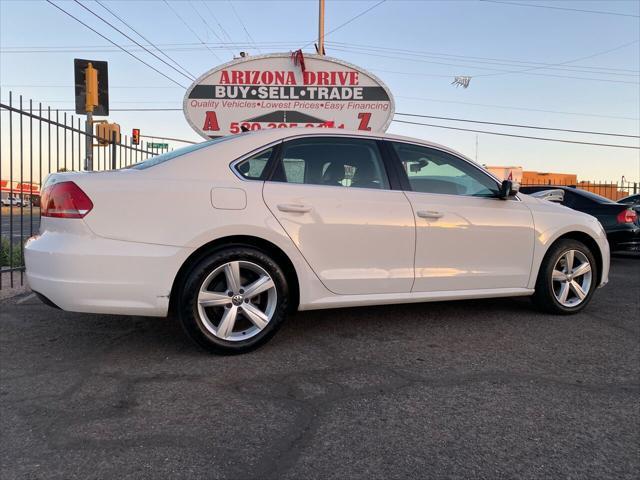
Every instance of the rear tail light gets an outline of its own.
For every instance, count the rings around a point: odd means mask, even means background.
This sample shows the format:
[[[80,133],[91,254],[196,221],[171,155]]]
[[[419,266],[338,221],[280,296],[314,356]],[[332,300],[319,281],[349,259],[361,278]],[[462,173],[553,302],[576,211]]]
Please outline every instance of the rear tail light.
[[[93,208],[93,204],[87,195],[80,188],[77,184],[71,181],[66,181],[47,186],[42,192],[41,205],[41,215],[45,217],[66,218],[82,218],[88,214]]]
[[[626,209],[622,211],[617,215],[617,222],[620,223],[635,223],[637,219],[637,213],[632,209]]]

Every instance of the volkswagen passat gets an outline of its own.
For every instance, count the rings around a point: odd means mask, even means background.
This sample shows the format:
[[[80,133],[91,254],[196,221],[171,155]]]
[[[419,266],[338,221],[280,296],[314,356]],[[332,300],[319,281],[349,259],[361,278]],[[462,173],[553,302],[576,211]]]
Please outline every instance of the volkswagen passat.
[[[263,344],[279,329],[288,311],[413,302],[531,295],[538,307],[556,314],[576,313],[586,306],[597,287],[608,282],[609,251],[605,233],[596,218],[549,202],[517,193],[509,181],[501,183],[470,160],[452,150],[420,140],[390,135],[323,129],[276,129],[219,138],[151,158],[130,168],[106,172],[52,174],[43,186],[41,232],[25,246],[27,282],[46,302],[68,311],[157,316],[176,315],[192,340],[216,353],[241,353]]]

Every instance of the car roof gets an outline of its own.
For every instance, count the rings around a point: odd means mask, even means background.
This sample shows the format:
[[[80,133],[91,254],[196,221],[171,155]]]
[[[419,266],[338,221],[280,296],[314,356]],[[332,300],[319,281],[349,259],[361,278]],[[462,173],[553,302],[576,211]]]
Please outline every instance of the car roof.
[[[634,194],[624,197],[623,198],[618,200],[619,202],[621,201],[628,200],[636,198],[640,198],[640,194]]]

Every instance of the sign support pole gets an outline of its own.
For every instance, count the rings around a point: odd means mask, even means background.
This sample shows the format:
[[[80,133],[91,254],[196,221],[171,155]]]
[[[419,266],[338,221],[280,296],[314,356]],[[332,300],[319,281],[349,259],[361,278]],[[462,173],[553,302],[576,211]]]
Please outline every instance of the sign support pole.
[[[93,114],[90,110],[88,113],[87,111],[87,116],[85,124],[85,142],[86,154],[85,163],[84,167],[85,171],[93,171]]]
[[[89,171],[93,170],[93,112],[95,108],[99,104],[98,91],[98,72],[93,66],[91,62],[89,62],[85,71],[85,109],[87,114],[86,127],[86,155],[85,170]]]
[[[325,0],[319,0],[319,13],[318,36],[318,55],[324,55],[325,50],[324,47],[324,24],[325,4]]]

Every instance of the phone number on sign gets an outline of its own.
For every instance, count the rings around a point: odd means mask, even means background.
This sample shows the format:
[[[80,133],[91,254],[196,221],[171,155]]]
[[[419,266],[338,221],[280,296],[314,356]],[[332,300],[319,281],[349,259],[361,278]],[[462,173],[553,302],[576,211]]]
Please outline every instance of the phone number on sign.
[[[283,123],[275,122],[268,123],[260,122],[232,122],[229,129],[230,133],[239,133],[243,131],[258,130],[265,128],[269,129],[274,128],[293,128],[302,127],[311,128],[315,127],[320,128],[344,128],[344,123],[336,126],[334,122],[314,123],[291,123],[281,122]]]

